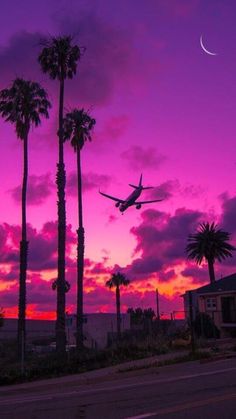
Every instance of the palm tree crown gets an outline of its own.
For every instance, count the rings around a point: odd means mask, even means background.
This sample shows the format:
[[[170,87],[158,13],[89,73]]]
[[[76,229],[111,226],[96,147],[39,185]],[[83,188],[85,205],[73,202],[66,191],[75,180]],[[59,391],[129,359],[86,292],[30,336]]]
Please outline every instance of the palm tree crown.
[[[6,121],[15,124],[17,137],[23,140],[28,132],[31,125],[38,126],[41,122],[40,116],[49,117],[48,111],[51,106],[46,91],[41,87],[39,83],[25,80],[17,77],[10,88],[0,91],[0,113]]]
[[[236,250],[236,248],[228,242],[230,238],[230,234],[218,228],[218,226],[213,222],[211,225],[208,221],[207,223],[201,223],[198,231],[194,234],[189,235],[188,240],[189,242],[186,248],[187,254],[189,259],[196,260],[197,264],[201,264],[204,258],[208,261],[210,261],[213,263],[217,260],[221,262],[228,257],[232,257],[232,251]]]
[[[63,132],[64,136],[64,141],[71,139],[71,144],[75,151],[83,149],[84,144],[87,140],[91,141],[91,132],[96,122],[95,118],[91,118],[89,114],[83,109],[74,109],[70,112],[65,115],[64,122]]]
[[[63,80],[67,78],[72,79],[76,73],[77,65],[77,61],[81,58],[82,52],[82,48],[76,45],[72,45],[72,36],[61,36],[59,37],[53,37],[46,41],[43,42],[44,48],[39,56],[38,60],[44,73],[48,73],[51,79],[55,80],[56,79]]]
[[[121,285],[127,286],[130,282],[126,277],[125,275],[119,272],[117,273],[112,274],[112,277],[107,281],[106,282],[106,286],[111,289],[114,287],[118,287],[123,286]]]

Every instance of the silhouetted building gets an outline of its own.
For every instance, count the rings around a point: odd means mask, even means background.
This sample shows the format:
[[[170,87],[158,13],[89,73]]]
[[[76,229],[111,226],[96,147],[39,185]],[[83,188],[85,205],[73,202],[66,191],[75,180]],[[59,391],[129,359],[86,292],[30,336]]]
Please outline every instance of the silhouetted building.
[[[234,274],[224,277],[211,284],[206,285],[191,291],[192,292],[193,308],[193,315],[196,316],[196,313],[200,312],[208,314],[212,319],[219,330],[221,337],[234,336],[236,335],[236,272]],[[188,291],[183,295],[184,301],[185,315],[187,319],[189,315],[189,292]]]

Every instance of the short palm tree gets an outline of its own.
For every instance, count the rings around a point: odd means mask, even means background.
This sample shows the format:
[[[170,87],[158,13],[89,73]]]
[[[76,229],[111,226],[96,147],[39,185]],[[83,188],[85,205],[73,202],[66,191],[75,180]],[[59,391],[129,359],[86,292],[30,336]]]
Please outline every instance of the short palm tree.
[[[81,349],[83,346],[83,283],[84,261],[84,235],[83,218],[82,195],[82,184],[81,161],[81,151],[84,145],[87,140],[91,141],[91,131],[96,123],[95,119],[91,118],[89,114],[82,109],[73,109],[72,111],[66,114],[63,128],[65,140],[70,140],[73,148],[77,156],[77,176],[78,198],[78,213],[79,227],[77,231],[78,242],[77,247],[77,336],[76,342],[77,344],[77,349]]]
[[[22,236],[20,244],[20,267],[19,290],[18,334],[18,344],[19,354],[21,357],[25,347],[25,326],[26,304],[26,286],[27,264],[28,249],[26,215],[27,182],[28,178],[28,138],[30,127],[40,125],[41,121],[41,116],[48,118],[48,111],[51,106],[45,90],[38,83],[17,78],[9,88],[0,91],[0,114],[6,121],[15,125],[17,137],[23,141],[23,157],[24,161],[23,172],[22,199]]]
[[[107,281],[106,282],[106,286],[111,289],[115,286],[116,292],[116,301],[117,321],[117,334],[118,340],[120,340],[121,334],[121,324],[120,305],[120,287],[123,286],[128,286],[130,282],[126,277],[125,275],[119,272],[112,274],[111,278]]]
[[[236,248],[229,243],[230,234],[218,228],[218,227],[214,222],[211,224],[208,222],[204,222],[200,224],[198,231],[194,234],[190,234],[188,238],[188,244],[186,250],[188,258],[196,261],[200,265],[204,259],[207,261],[209,273],[210,280],[211,284],[215,282],[214,264],[216,260],[221,262],[227,258],[232,256],[232,251],[236,250]]]
[[[65,260],[66,238],[66,212],[65,193],[66,175],[64,161],[64,146],[63,123],[64,93],[64,85],[66,79],[72,79],[76,73],[78,60],[81,58],[81,49],[76,45],[72,45],[72,36],[51,37],[48,41],[44,42],[44,46],[38,58],[38,60],[44,73],[48,73],[52,80],[58,80],[60,85],[59,100],[59,127],[58,131],[59,143],[59,161],[57,165],[57,174],[56,178],[58,199],[58,276],[54,286],[57,290],[57,309],[56,332],[56,346],[58,354],[65,354],[66,346],[65,319],[65,310],[66,306],[65,295],[69,288],[67,281],[65,279]]]

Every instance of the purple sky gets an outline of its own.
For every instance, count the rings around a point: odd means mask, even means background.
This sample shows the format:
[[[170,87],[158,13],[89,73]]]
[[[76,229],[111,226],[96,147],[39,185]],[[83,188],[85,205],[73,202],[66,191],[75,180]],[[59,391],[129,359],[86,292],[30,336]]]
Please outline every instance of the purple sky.
[[[55,278],[56,242],[55,227],[56,205],[54,180],[57,157],[56,119],[58,92],[58,85],[41,72],[37,60],[41,39],[51,35],[71,33],[78,44],[87,48],[79,64],[77,76],[66,84],[65,107],[85,106],[97,120],[92,143],[86,145],[83,151],[84,193],[84,214],[86,233],[86,256],[88,265],[85,302],[87,311],[113,310],[112,294],[102,286],[115,265],[125,269],[133,282],[123,297],[123,309],[130,305],[155,306],[155,287],[159,287],[164,311],[183,309],[180,295],[185,289],[208,281],[207,271],[186,262],[184,251],[187,235],[194,230],[201,220],[217,221],[230,232],[236,234],[236,199],[234,175],[236,167],[235,147],[236,127],[235,121],[236,97],[236,3],[232,0],[139,0],[67,1],[43,0],[37,4],[31,1],[2,0],[0,18],[1,35],[0,46],[0,88],[6,87],[17,76],[38,80],[48,90],[53,106],[50,119],[30,134],[30,176],[28,202],[28,220],[31,225],[31,262],[29,276],[30,315],[43,315],[55,310],[55,297],[48,283]],[[1,215],[0,244],[2,251],[0,286],[2,290],[0,304],[13,313],[17,304],[17,242],[20,219],[19,198],[22,168],[22,145],[15,137],[14,128],[0,120],[1,185],[0,189]],[[75,179],[75,155],[67,143],[65,149],[67,175],[67,217],[71,234],[68,240],[68,277],[72,284],[72,290],[68,298],[69,307],[73,312],[75,300],[75,232],[77,225],[77,213]],[[148,206],[138,211],[130,209],[122,216],[110,201],[98,195],[98,188],[123,198],[131,192],[128,183],[137,183],[142,171],[145,184],[161,187],[145,193],[145,197],[166,196],[165,202]],[[236,258],[217,268],[217,276],[235,272]],[[211,57],[201,50],[199,41],[201,34],[207,48],[219,55]]]

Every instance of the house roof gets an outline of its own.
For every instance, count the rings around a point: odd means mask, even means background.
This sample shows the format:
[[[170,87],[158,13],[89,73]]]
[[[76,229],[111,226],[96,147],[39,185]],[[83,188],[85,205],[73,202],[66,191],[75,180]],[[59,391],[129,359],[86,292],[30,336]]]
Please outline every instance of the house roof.
[[[198,294],[205,294],[215,292],[217,292],[236,291],[236,273],[233,274],[225,277],[224,277],[211,284],[206,285],[199,288],[195,290]]]

